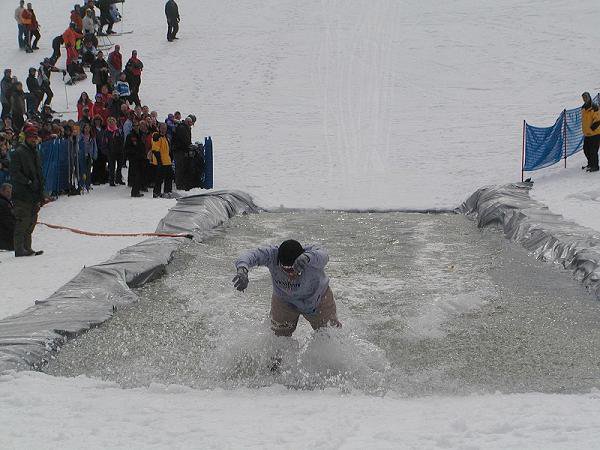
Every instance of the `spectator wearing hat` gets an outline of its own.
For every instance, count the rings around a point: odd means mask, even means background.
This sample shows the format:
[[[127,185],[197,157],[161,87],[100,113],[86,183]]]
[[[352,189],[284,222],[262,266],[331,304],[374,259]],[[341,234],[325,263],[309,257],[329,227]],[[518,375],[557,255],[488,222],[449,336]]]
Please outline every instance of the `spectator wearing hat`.
[[[14,205],[12,201],[12,184],[5,183],[0,186],[0,249],[14,251],[14,234],[16,219],[14,212]]]
[[[40,255],[44,252],[32,250],[32,234],[36,225],[39,211],[44,202],[44,180],[41,161],[37,148],[39,140],[37,127],[29,123],[24,129],[25,140],[17,146],[11,157],[10,172],[11,181],[13,185],[13,196],[15,221],[14,240],[14,249],[16,257]]]

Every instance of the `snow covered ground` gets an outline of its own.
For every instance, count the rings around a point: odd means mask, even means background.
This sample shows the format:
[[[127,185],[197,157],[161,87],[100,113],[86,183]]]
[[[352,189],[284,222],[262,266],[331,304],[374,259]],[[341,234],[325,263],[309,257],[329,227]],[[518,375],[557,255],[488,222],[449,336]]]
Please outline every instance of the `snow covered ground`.
[[[72,379],[57,379],[36,373],[0,375],[0,421],[3,425],[0,441],[3,448],[161,448],[178,449],[188,448],[327,449],[406,448],[419,449],[442,448],[532,448],[549,449],[597,448],[600,423],[597,412],[600,395],[596,393],[575,396],[532,394],[412,399],[369,397],[361,395],[340,395],[337,391],[297,392],[278,387],[260,390],[202,391],[176,386],[153,385],[143,389],[122,389],[116,385],[80,377]]]
[[[180,41],[167,43],[162,0],[127,0],[123,30],[134,29],[134,34],[114,38],[127,56],[134,47],[145,64],[140,97],[162,116],[177,109],[198,115],[196,138],[211,134],[215,143],[215,188],[239,188],[252,194],[261,206],[352,208],[453,208],[479,186],[520,180],[521,120],[540,126],[551,125],[561,109],[579,104],[581,92],[599,90],[589,33],[600,20],[597,4],[591,0],[576,3],[460,0],[451,2],[379,0],[307,0],[178,1],[182,14]],[[562,396],[536,394],[407,400],[332,393],[272,391],[195,392],[176,387],[127,390],[90,379],[67,380],[31,373],[5,375],[0,381],[0,448],[14,448],[143,447],[419,447],[482,447],[591,448],[600,442],[597,394]],[[99,262],[140,239],[84,237],[38,227],[33,245],[46,251],[43,256],[22,261],[0,252],[0,317],[20,311],[66,282],[84,265]],[[129,199],[124,188],[100,188],[82,198],[62,198],[42,210],[41,220],[96,231],[152,231],[173,200]],[[580,154],[565,168],[534,173],[534,196],[569,218],[599,230],[597,174],[581,174]],[[28,69],[50,54],[50,39],[66,29],[72,0],[48,0],[34,3],[44,36],[36,55],[18,52],[12,14],[17,2],[1,2],[0,63],[24,81]],[[67,109],[67,100],[60,78],[54,74],[55,110]],[[89,82],[66,89],[71,109],[82,89],[94,92]]]

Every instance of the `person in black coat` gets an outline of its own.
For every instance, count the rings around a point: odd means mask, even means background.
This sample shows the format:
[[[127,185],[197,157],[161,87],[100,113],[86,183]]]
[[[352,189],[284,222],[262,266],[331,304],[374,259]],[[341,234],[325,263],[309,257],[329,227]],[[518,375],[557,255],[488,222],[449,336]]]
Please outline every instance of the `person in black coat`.
[[[10,98],[12,94],[12,87],[13,89],[12,80],[12,69],[5,69],[3,78],[0,82],[0,97],[2,108],[1,118],[3,119],[10,115]]]
[[[178,7],[177,3],[173,0],[168,0],[165,5],[165,13],[167,20],[168,27],[167,36],[167,41],[171,42],[176,39],[179,39],[175,36],[179,30],[179,23],[180,19]]]
[[[0,249],[14,251],[14,232],[16,220],[14,213],[14,206],[12,202],[12,185],[5,183],[0,186]]]
[[[177,189],[188,190],[190,189],[190,183],[189,183],[191,164],[190,153],[192,145],[192,135],[191,128],[195,122],[195,116],[190,115],[181,123],[176,128],[173,137],[173,154],[175,162],[175,181]]]
[[[109,80],[109,69],[107,61],[104,59],[103,52],[99,51],[95,59],[90,66],[90,71],[93,75],[92,76],[92,83],[96,85],[97,93],[101,93],[102,86],[107,84]]]
[[[38,82],[36,69],[32,67],[29,69],[29,73],[26,82],[27,87],[29,91],[29,94],[26,98],[28,99],[27,104],[27,111],[28,115],[32,115],[34,113],[38,111],[40,103],[42,99],[44,94]]]
[[[136,122],[133,129],[129,134],[125,140],[124,149],[126,155],[129,161],[129,181],[131,185],[131,197],[142,197],[144,194],[140,192],[143,186],[143,172],[147,157],[146,147],[142,137],[140,135],[138,122]]]
[[[25,104],[25,95],[22,83],[17,81],[13,77],[14,90],[11,96],[11,113],[13,124],[13,128],[16,134],[20,132],[25,122],[24,117],[26,111]]]

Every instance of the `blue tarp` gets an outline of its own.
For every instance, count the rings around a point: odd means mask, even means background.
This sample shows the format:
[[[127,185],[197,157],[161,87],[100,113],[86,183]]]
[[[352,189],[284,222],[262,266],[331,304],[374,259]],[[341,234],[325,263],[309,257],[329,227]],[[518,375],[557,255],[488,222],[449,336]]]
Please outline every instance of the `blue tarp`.
[[[43,174],[45,179],[45,192],[52,195],[57,195],[66,191],[69,189],[69,159],[68,142],[63,139],[55,139],[43,142],[39,147],[39,150],[42,161]]]

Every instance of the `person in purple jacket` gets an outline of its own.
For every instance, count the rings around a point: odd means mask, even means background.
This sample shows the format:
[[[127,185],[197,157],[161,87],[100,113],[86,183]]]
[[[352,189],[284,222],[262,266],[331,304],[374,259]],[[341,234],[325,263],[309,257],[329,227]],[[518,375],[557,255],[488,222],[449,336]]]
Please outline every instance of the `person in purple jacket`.
[[[327,251],[316,245],[309,245],[303,248],[300,243],[294,240],[286,240],[281,245],[261,247],[243,254],[235,262],[237,273],[233,280],[234,286],[238,291],[244,291],[249,283],[248,272],[251,267],[260,266],[265,266],[269,269],[272,279],[273,291],[271,303],[271,328],[276,336],[291,336],[296,327],[301,314],[315,330],[329,326],[342,327],[337,317],[336,306],[332,292],[329,286],[329,279],[324,270],[329,258]]]

